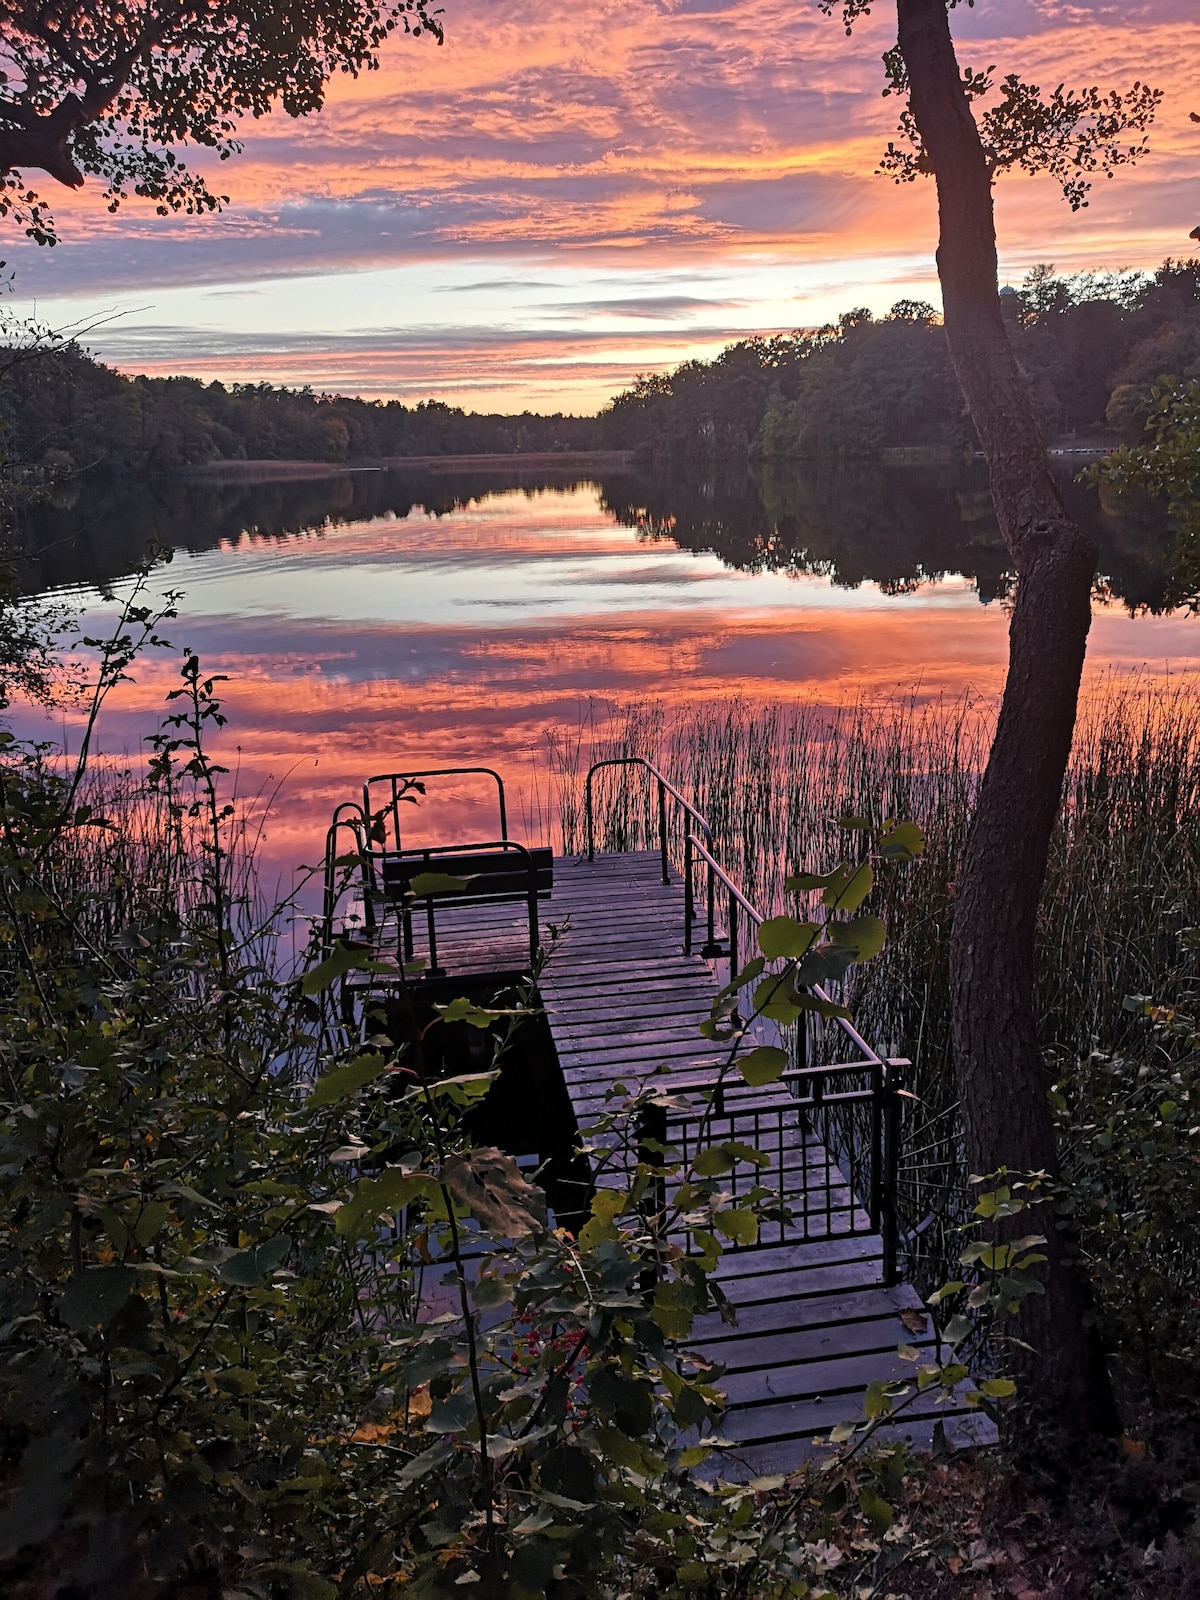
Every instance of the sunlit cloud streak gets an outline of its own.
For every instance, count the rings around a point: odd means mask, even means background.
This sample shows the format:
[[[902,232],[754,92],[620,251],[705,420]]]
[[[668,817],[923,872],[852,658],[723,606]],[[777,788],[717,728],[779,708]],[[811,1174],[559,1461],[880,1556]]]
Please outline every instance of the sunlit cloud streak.
[[[215,220],[158,219],[134,205],[109,218],[95,193],[55,196],[66,243],[54,253],[6,249],[25,287],[50,307],[105,292],[127,306],[153,302],[141,320],[175,326],[175,366],[210,375],[324,383],[351,316],[378,358],[352,362],[341,385],[376,394],[474,396],[477,390],[455,360],[463,328],[473,328],[497,396],[491,352],[509,342],[513,402],[532,394],[590,405],[631,370],[630,320],[662,330],[661,347],[642,356],[655,367],[713,347],[714,338],[818,322],[857,300],[882,310],[903,292],[934,298],[932,186],[896,188],[873,171],[895,123],[896,103],[880,95],[890,7],[881,4],[850,40],[811,3],[625,0],[585,8],[525,0],[463,0],[447,7],[447,43],[396,42],[378,73],[335,84],[323,114],[300,124],[275,116],[249,128],[244,155],[211,174],[232,205]],[[1192,0],[1149,5],[1060,4],[1050,0],[984,0],[953,15],[964,63],[1019,71],[1041,83],[1125,85],[1140,77],[1168,91],[1148,162],[1134,174],[1097,182],[1089,209],[1072,218],[1047,180],[1005,179],[999,198],[1003,272],[1015,279],[1034,262],[1144,266],[1183,250],[1200,210],[1200,134],[1188,120],[1200,31]],[[559,358],[551,374],[531,372],[525,353],[534,338],[573,317],[599,319],[596,371],[589,360]],[[470,311],[421,352],[393,337],[397,322],[442,327],[431,303],[450,287]],[[97,350],[128,368],[139,362],[137,315],[95,341]],[[234,335],[283,332],[274,301],[312,338],[306,350]],[[312,301],[298,308],[281,283],[313,282]],[[214,328],[231,336],[220,352],[211,347]],[[365,296],[347,275],[371,276]],[[212,290],[241,289],[223,302]]]

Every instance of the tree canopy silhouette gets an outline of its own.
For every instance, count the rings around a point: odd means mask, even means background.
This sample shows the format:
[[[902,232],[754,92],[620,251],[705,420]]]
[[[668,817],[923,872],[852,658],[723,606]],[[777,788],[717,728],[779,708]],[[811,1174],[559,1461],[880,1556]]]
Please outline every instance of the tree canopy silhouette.
[[[189,144],[211,150],[223,160],[239,151],[238,130],[244,119],[261,117],[277,106],[295,118],[320,109],[330,77],[339,72],[355,75],[378,66],[378,50],[395,30],[442,37],[437,14],[425,0],[150,0],[132,5],[123,0],[0,0],[0,215],[12,215],[39,244],[53,244],[57,237],[49,206],[26,176],[37,171],[70,188],[81,186],[89,174],[103,179],[110,211],[133,193],[156,202],[159,213],[216,211],[226,198],[213,193],[205,176],[189,167],[178,150]]]

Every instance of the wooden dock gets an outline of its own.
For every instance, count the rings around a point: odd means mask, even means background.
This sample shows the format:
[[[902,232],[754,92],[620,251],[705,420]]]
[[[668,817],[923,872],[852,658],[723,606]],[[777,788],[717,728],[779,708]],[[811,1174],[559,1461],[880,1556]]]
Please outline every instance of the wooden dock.
[[[911,1376],[913,1367],[896,1353],[901,1344],[933,1352],[933,1330],[916,1292],[906,1282],[885,1282],[883,1240],[871,1227],[864,1200],[806,1121],[785,1083],[750,1090],[738,1080],[710,1131],[714,1141],[735,1136],[773,1156],[762,1182],[781,1189],[796,1223],[773,1234],[768,1222],[756,1246],[727,1250],[714,1274],[737,1315],[732,1326],[714,1313],[699,1319],[688,1347],[723,1367],[728,1408],[720,1431],[735,1447],[719,1458],[722,1475],[736,1477],[793,1469],[811,1452],[813,1440],[840,1422],[859,1420],[866,1386]],[[719,985],[712,962],[684,951],[684,895],[673,868],[665,884],[659,852],[617,852],[555,861],[553,893],[539,908],[544,947],[550,952],[538,986],[583,1143],[619,1084],[634,1093],[648,1083],[693,1105],[690,1134],[695,1134],[704,1108],[699,1087],[714,1080],[728,1050],[698,1033]],[[527,967],[528,929],[523,905],[439,912],[438,950],[452,977],[519,972]],[[898,1419],[894,1432],[927,1449],[939,1422],[954,1446],[994,1442],[994,1424],[978,1411],[924,1401]],[[688,1113],[675,1114],[669,1142],[689,1141]],[[619,1160],[598,1182],[623,1182]],[[416,949],[423,947],[421,920],[416,917]]]
[[[724,1367],[728,1408],[720,1431],[739,1448],[721,1461],[725,1475],[789,1470],[809,1453],[814,1436],[859,1416],[867,1384],[905,1377],[914,1369],[897,1355],[897,1346],[932,1347],[921,1301],[909,1284],[884,1285],[882,1238],[865,1230],[864,1210],[829,1154],[800,1125],[796,1103],[782,1083],[739,1094],[735,1115],[794,1129],[780,1160],[763,1181],[781,1181],[792,1210],[806,1218],[807,1240],[772,1244],[769,1224],[759,1246],[726,1252],[714,1274],[737,1312],[732,1327],[714,1314],[700,1319],[689,1347]],[[680,1084],[715,1077],[727,1051],[698,1034],[718,986],[711,964],[698,955],[683,954],[683,892],[678,880],[664,885],[658,853],[637,851],[559,862],[545,922],[565,927],[541,976],[540,991],[580,1130],[584,1137],[618,1082],[635,1089],[650,1081],[675,1095]],[[955,1445],[990,1443],[996,1436],[991,1420],[978,1412],[925,1405],[904,1414],[896,1432],[927,1448],[939,1420]],[[727,1136],[718,1118],[713,1137]],[[694,1095],[698,1121],[703,1103]]]

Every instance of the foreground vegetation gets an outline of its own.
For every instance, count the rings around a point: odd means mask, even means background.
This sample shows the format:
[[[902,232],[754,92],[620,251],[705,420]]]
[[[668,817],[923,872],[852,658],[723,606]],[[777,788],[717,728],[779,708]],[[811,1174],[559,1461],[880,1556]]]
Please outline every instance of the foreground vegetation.
[[[1189,1579],[1194,1498],[1197,1165],[1192,802],[1199,772],[1184,699],[1103,701],[1078,756],[1050,902],[1043,1014],[1072,1185],[1055,1202],[1075,1223],[1118,1374],[1128,1436],[1086,1474],[1038,1451],[1037,1420],[1011,1410],[1007,1456],[921,1461],[854,1435],[794,1478],[719,1489],[704,1475],[719,1463],[720,1376],[684,1354],[692,1316],[711,1303],[707,1268],[771,1196],[734,1215],[722,1193],[722,1161],[684,1175],[643,1148],[633,1187],[572,1234],[546,1229],[540,1195],[506,1156],[469,1135],[471,1109],[518,1049],[528,993],[421,1014],[416,993],[381,1012],[364,1042],[325,1001],[364,955],[346,946],[296,977],[276,970],[279,912],[258,902],[244,818],[229,808],[206,744],[222,723],[216,685],[189,655],[145,775],[69,770],[3,735],[0,1174],[7,1228],[0,1325],[1,1575],[12,1596],[442,1594],[569,1595],[972,1595],[998,1593],[1177,1595]],[[853,804],[886,857],[885,815],[910,810],[929,835],[921,864],[881,860],[876,900],[900,937],[846,985],[864,1023],[911,1055],[927,1138],[906,1167],[908,1220],[943,1197],[916,1257],[927,1283],[979,1273],[978,1220],[958,1204],[937,951],[984,726],[966,706],[953,715],[847,710],[830,726],[775,710],[667,724],[646,711],[628,716],[619,744],[668,754],[720,829],[726,858],[780,911],[792,903],[786,873],[831,864],[847,844],[834,819]],[[666,1225],[638,1204],[660,1173],[689,1179],[687,1226],[703,1248],[689,1263],[660,1253],[658,1283],[646,1291],[645,1258]],[[101,653],[101,697],[158,624],[136,604]],[[649,822],[609,797],[610,840],[634,841]],[[600,1145],[636,1138],[638,1104],[615,1105]],[[908,1398],[900,1387],[865,1397],[877,1424]],[[458,1071],[472,1034],[487,1040],[491,1066]],[[568,758],[560,764],[567,833],[576,825]],[[416,1318],[420,1294],[435,1300],[439,1321]],[[967,1291],[940,1297],[943,1323]],[[958,1381],[955,1361],[923,1382]],[[799,945],[776,971],[799,971]]]

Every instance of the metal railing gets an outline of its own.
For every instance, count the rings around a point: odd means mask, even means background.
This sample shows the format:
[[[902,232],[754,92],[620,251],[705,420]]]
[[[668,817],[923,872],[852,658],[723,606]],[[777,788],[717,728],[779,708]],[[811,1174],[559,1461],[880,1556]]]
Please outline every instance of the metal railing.
[[[508,848],[506,799],[503,779],[490,767],[470,766],[383,773],[371,776],[362,784],[362,801],[344,801],[335,808],[326,836],[322,929],[322,948],[327,955],[331,949],[338,903],[349,887],[354,872],[348,869],[340,885],[338,843],[342,830],[354,836],[354,853],[360,879],[365,934],[374,935],[377,922],[377,907],[384,895],[379,870],[386,859],[402,850],[401,806],[409,792],[426,778],[484,776],[496,782],[500,848]],[[386,784],[382,800],[372,791]],[[472,844],[463,848],[477,849],[481,846]]]
[[[363,786],[362,812],[369,819],[384,819],[390,815],[392,824],[392,849],[399,850],[403,846],[400,806],[408,791],[426,778],[449,776],[486,776],[493,779],[497,787],[499,822],[498,836],[504,841],[508,838],[504,783],[495,769],[478,766],[417,770],[377,774],[367,779]],[[372,806],[372,787],[381,784],[388,785],[389,798],[380,806]],[[386,833],[382,843],[386,847]]]
[[[720,1178],[733,1206],[768,1173],[774,1175],[779,1201],[760,1213],[759,1233],[753,1245],[726,1242],[726,1251],[822,1242],[863,1235],[880,1236],[883,1280],[889,1285],[899,1281],[900,1226],[894,1198],[900,1134],[900,1095],[891,1082],[892,1071],[909,1063],[875,1058],[787,1070],[779,1081],[787,1093],[767,1096],[740,1081],[670,1078],[671,1097],[690,1091],[711,1095],[707,1116],[652,1101],[642,1109],[638,1140],[643,1151],[667,1150],[667,1162],[685,1170],[701,1148],[727,1142],[745,1144],[768,1158],[767,1168],[735,1166]],[[861,1141],[844,1137],[848,1115],[863,1114],[866,1134]],[[659,1179],[653,1205],[663,1211],[671,1185]],[[649,1155],[651,1165],[663,1162],[662,1155]]]
[[[702,815],[672,782],[647,758],[639,756],[629,756],[603,760],[593,763],[586,776],[585,794],[586,831],[589,863],[595,859],[595,841],[593,779],[595,774],[604,768],[640,766],[650,774],[657,786],[659,844],[663,884],[670,883],[670,868],[666,801],[669,795],[685,815],[702,830],[710,845],[712,844],[712,830]]]
[[[755,1136],[765,1136],[779,1173],[781,1204],[767,1243],[800,1242],[853,1233],[878,1233],[882,1239],[884,1277],[889,1283],[897,1280],[900,1227],[897,1205],[901,1094],[894,1075],[909,1062],[879,1055],[846,1017],[834,1014],[832,1021],[854,1058],[813,1065],[807,1059],[807,1035],[803,1020],[795,1030],[794,1058],[803,1057],[781,1077],[787,1099],[748,1089],[740,1077],[690,1082],[671,1076],[670,1090],[711,1092],[713,1098],[707,1120],[709,1142],[720,1142],[711,1129],[729,1127],[721,1136],[752,1144]],[[694,953],[698,920],[696,878],[701,871],[704,939],[697,953],[708,960],[728,962],[729,982],[735,982],[743,948],[754,949],[756,931],[766,919],[715,857],[712,828],[694,805],[645,757],[623,757],[597,763],[588,771],[585,793],[589,861],[596,855],[592,775],[603,767],[643,767],[657,785],[660,859],[664,884],[671,881],[666,798],[673,798],[686,819],[682,843],[682,881],[684,893],[683,951]],[[810,1183],[807,1161],[797,1162],[797,1136],[815,1138],[846,1170],[834,1169],[849,1200],[834,1204],[835,1186]],[[698,1127],[699,1115],[650,1106],[645,1137],[687,1151],[688,1128]],[[804,1184],[788,1200],[788,1169],[804,1175]],[[811,984],[805,990],[820,1002],[833,1003],[823,986]],[[724,901],[724,936],[718,925],[718,901]]]
[[[341,802],[335,809],[326,836],[324,868],[322,928],[322,952],[327,956],[333,948],[333,932],[338,903],[349,884],[356,867],[361,873],[367,837],[367,829],[362,809],[356,801]],[[339,857],[338,848],[339,835],[343,830],[352,833],[354,840],[353,860]],[[374,914],[370,894],[364,894],[364,921],[366,932],[373,928]],[[339,864],[345,872],[345,878],[340,887],[338,881]]]

